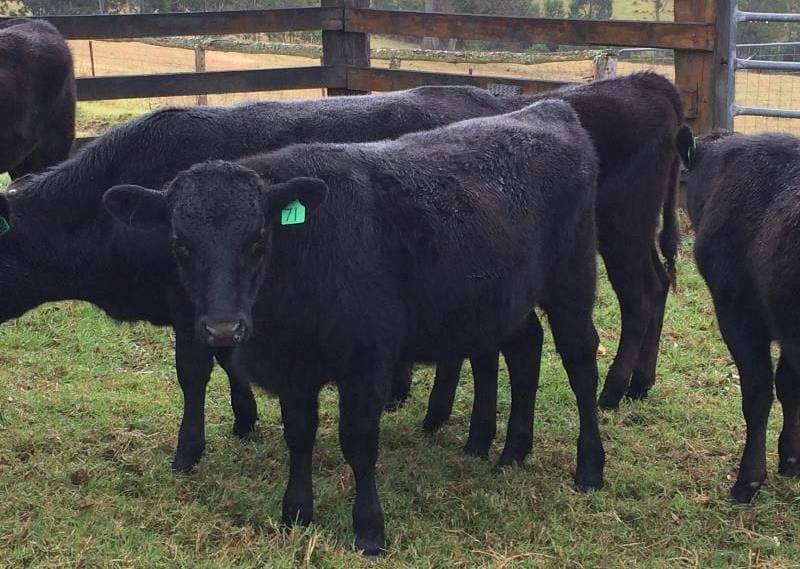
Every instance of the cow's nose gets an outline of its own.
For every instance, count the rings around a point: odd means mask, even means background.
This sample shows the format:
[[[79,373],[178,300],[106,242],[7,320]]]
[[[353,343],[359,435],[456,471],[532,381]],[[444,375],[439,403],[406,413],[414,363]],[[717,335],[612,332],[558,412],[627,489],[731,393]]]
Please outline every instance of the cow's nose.
[[[213,347],[230,347],[242,342],[245,338],[247,330],[245,323],[240,319],[236,321],[219,321],[205,320],[201,323],[201,327],[206,336],[205,339],[208,344]]]

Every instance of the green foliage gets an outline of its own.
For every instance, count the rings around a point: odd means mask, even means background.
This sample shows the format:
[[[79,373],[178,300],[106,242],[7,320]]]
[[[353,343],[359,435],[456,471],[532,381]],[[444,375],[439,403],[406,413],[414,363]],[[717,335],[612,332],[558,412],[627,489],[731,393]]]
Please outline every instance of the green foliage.
[[[543,7],[543,11],[545,16],[551,18],[562,18],[566,17],[566,12],[564,8],[563,0],[544,0]]]
[[[738,24],[737,35],[737,43],[765,43],[800,40],[800,24],[795,23],[765,22],[748,22]],[[798,13],[798,0],[739,0],[738,8],[743,11],[789,13]]]
[[[102,13],[115,14],[121,13],[186,12],[253,9],[258,8],[274,8],[318,6],[320,0],[0,0],[0,11],[12,15],[31,15],[35,16],[56,15],[85,15]]]
[[[611,19],[613,9],[612,0],[571,0],[569,9],[570,17],[574,18],[591,19]]]

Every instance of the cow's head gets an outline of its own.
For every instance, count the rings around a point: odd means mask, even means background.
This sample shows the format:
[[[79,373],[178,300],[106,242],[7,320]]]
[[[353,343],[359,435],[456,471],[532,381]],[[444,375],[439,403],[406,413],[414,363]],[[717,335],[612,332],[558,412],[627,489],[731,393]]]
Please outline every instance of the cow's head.
[[[252,331],[252,309],[269,263],[271,252],[271,233],[274,225],[300,221],[302,207],[306,216],[318,207],[328,193],[324,181],[313,178],[295,178],[283,183],[268,185],[255,171],[231,162],[215,161],[197,165],[177,175],[164,192],[128,185],[114,186],[104,196],[105,207],[118,221],[138,229],[149,230],[169,226],[173,250],[181,279],[195,307],[195,330],[199,341],[215,347],[231,346],[246,340]]]

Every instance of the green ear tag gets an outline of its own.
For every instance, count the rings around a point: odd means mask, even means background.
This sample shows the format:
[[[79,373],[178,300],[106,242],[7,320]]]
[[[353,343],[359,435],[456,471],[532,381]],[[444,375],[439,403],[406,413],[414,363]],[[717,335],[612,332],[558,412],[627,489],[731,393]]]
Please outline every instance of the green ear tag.
[[[286,225],[301,224],[305,222],[305,216],[306,208],[301,204],[299,200],[294,200],[286,205],[281,211],[281,225]]]
[[[8,221],[5,217],[1,216],[0,217],[0,236],[1,236],[7,233],[11,230],[11,227]]]

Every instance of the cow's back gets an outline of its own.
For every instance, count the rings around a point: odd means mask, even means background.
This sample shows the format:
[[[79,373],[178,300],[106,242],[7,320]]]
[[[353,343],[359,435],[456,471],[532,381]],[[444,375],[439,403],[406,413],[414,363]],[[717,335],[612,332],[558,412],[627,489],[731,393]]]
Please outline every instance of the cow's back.
[[[334,144],[297,145],[240,162],[262,174],[270,184],[301,176],[320,177],[331,187],[330,198],[307,228],[315,253],[307,257],[322,289],[313,293],[323,299],[334,293],[324,288],[334,283],[364,282],[365,271],[372,272],[368,282],[381,302],[374,303],[377,312],[393,306],[415,334],[410,350],[417,359],[427,359],[443,349],[460,355],[482,347],[478,338],[461,336],[483,328],[487,337],[502,337],[508,330],[507,314],[523,314],[548,295],[548,271],[569,247],[581,248],[591,264],[596,249],[593,210],[597,163],[592,143],[575,118],[563,122],[553,108],[542,112],[556,116],[554,121],[532,111],[465,121],[441,129],[404,136],[395,141],[352,145]],[[347,285],[336,286],[337,304],[355,309],[369,305],[376,297]],[[282,243],[284,232],[277,232],[276,250],[301,246],[294,243]],[[267,288],[287,285],[268,278]],[[336,318],[341,325],[349,316]]]
[[[800,285],[800,255],[796,253],[800,235],[797,230],[800,214],[800,139],[787,134],[771,133],[750,136],[734,134],[723,136],[715,134],[699,138],[688,179],[688,196],[691,218],[696,231],[695,256],[700,269],[712,289],[727,290],[738,285],[756,287],[766,307],[779,301],[788,310],[796,302],[791,299]]]

